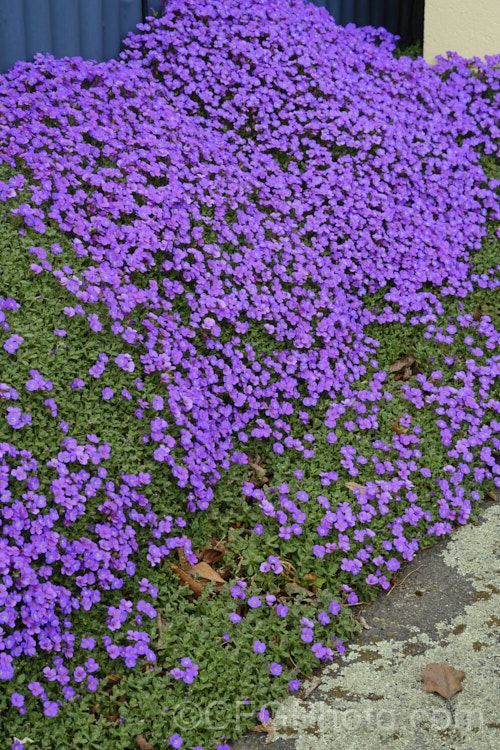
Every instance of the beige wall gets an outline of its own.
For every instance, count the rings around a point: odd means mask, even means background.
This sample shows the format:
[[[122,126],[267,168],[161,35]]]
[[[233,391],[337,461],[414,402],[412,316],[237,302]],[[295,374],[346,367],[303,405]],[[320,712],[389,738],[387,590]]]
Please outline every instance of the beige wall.
[[[445,55],[447,51],[453,51],[466,58],[479,57],[486,55],[500,54],[500,0],[425,0],[424,35],[424,57],[431,65],[435,60],[436,55]]]

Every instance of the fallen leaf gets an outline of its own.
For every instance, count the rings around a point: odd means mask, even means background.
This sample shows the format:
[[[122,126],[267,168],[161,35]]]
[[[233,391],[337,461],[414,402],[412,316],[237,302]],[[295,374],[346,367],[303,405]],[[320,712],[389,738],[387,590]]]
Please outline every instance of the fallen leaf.
[[[274,739],[275,730],[273,725],[270,721],[263,724],[257,725],[249,729],[249,731],[254,732],[265,732],[269,733],[269,737],[266,740],[266,745]]]
[[[410,379],[413,373],[412,374],[412,369],[411,367],[407,367],[404,371],[403,378],[402,378],[404,381]]]
[[[409,431],[408,430],[407,428],[401,428],[398,423],[398,422],[395,421],[391,423],[391,426],[394,432],[395,432],[399,435],[405,434]]]
[[[306,574],[302,577],[306,580],[308,580],[317,581],[318,577],[316,574]]]
[[[158,612],[157,619],[158,635],[158,639],[157,648],[160,649],[164,647],[162,636],[162,630],[166,630],[169,624],[164,621]]]
[[[390,371],[394,373],[398,372],[401,370],[405,370],[409,367],[415,362],[415,358],[412,354],[408,354],[407,356],[400,360],[390,365]]]
[[[364,494],[366,490],[366,487],[357,483],[353,482],[348,482],[343,486],[345,486],[352,491],[359,487],[361,494]]]
[[[195,565],[189,568],[189,573],[198,573],[201,578],[208,580],[213,580],[220,583],[225,583],[224,579],[220,576],[218,572],[213,569],[210,565],[205,562],[200,562]]]
[[[481,320],[482,316],[482,312],[479,308],[475,308],[473,312],[473,320],[477,322]]]
[[[225,543],[216,539],[209,537],[210,545],[204,548],[201,556],[203,560],[203,562],[207,562],[209,565],[214,562],[220,562],[224,556],[226,551],[226,547]]]
[[[429,663],[422,672],[421,677],[423,681],[423,690],[427,692],[436,692],[448,700],[458,692],[463,690],[461,682],[466,676],[464,672],[456,670],[447,663]]]
[[[250,469],[248,473],[250,482],[254,483],[254,486],[259,488],[270,482],[270,478],[267,475],[267,470],[264,461],[264,457],[258,453],[254,458],[251,454],[247,454],[247,462]]]
[[[181,569],[186,571],[190,568],[190,564],[187,559],[185,554],[182,548],[178,547],[177,550],[179,560],[179,564],[181,568]]]
[[[488,491],[485,495],[493,500],[497,500],[497,495],[492,491]]]
[[[187,585],[190,589],[195,597],[201,596],[202,591],[202,587],[199,582],[195,581],[192,577],[173,563],[169,563],[169,566],[172,571],[180,577],[181,581]]]
[[[139,750],[153,750],[153,748],[150,743],[146,740],[142,734],[139,734],[135,739],[135,744],[138,746]]]
[[[122,675],[118,674],[111,674],[106,677],[107,681],[106,689],[107,689],[111,690],[113,686],[121,681],[122,677]]]
[[[359,616],[359,621],[364,629],[371,629],[371,626],[369,625],[368,624],[363,616]]]
[[[294,583],[288,583],[284,586],[286,591],[289,595],[296,594],[301,594],[307,596],[313,596],[314,594],[313,592],[298,585]]]

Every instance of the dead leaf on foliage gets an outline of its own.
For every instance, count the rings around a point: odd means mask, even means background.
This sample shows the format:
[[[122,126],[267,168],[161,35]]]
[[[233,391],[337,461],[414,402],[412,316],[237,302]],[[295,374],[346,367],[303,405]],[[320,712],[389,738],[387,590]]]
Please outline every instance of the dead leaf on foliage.
[[[182,570],[186,571],[191,567],[184,552],[182,548],[178,547],[177,550],[179,560],[179,564]]]
[[[264,457],[257,453],[255,457],[251,454],[247,454],[248,464],[250,468],[249,472],[249,480],[253,483],[255,487],[260,488],[265,484],[269,484],[270,479],[266,474],[267,470],[264,461]]]
[[[481,309],[477,308],[475,308],[473,312],[473,320],[477,322],[481,320],[482,316],[482,312]]]
[[[139,750],[153,750],[153,748],[150,743],[146,740],[142,734],[138,735],[135,739],[135,744],[138,746]]]
[[[162,630],[166,630],[168,627],[168,623],[162,619],[161,614],[158,612],[157,619],[158,635],[158,639],[157,648],[160,649],[164,647],[164,644],[162,638]]]
[[[427,665],[420,675],[423,681],[423,690],[427,692],[436,692],[448,700],[458,692],[464,690],[460,682],[466,677],[465,672],[456,670],[446,663],[432,663]]]
[[[302,577],[306,580],[309,580],[316,581],[318,577],[316,574],[306,574]]]
[[[405,357],[397,361],[390,366],[390,371],[394,373],[398,372],[401,370],[405,370],[410,367],[415,363],[415,357],[411,354],[409,354]]]
[[[494,491],[488,491],[486,494],[487,497],[491,498],[491,499],[496,501],[498,498]]]
[[[111,691],[113,686],[122,680],[122,675],[118,674],[112,674],[107,676],[107,682],[106,689]]]
[[[401,428],[398,423],[398,422],[395,421],[391,423],[391,426],[394,432],[395,432],[399,435],[405,434],[409,431],[408,430],[407,428]]]
[[[420,368],[413,354],[410,352],[403,358],[392,364],[389,369],[394,375],[394,380],[401,380],[405,381],[410,379],[414,375],[421,373]]]
[[[218,572],[221,577],[227,582],[227,581],[231,576],[233,572],[233,568],[230,566],[225,566],[225,567],[218,569]]]
[[[225,583],[224,579],[220,575],[218,572],[213,569],[210,565],[205,562],[200,562],[193,566],[189,568],[189,573],[198,573],[200,577],[206,580],[213,580],[219,583]]]
[[[180,577],[181,581],[189,587],[195,597],[201,596],[202,590],[202,586],[189,575],[184,571],[173,563],[169,563],[169,566],[172,571]]]
[[[352,491],[359,487],[361,494],[364,494],[366,490],[366,487],[357,483],[353,482],[348,482],[343,486],[345,486]]]
[[[294,583],[286,583],[285,588],[286,592],[290,595],[297,594],[301,594],[307,596],[314,596],[314,593],[311,591]]]
[[[221,561],[224,555],[224,552],[210,548],[205,548],[202,552],[202,558],[203,562],[205,562],[209,564]]]
[[[204,548],[202,553],[202,557],[203,561],[209,564],[220,561],[224,556],[226,549],[225,542],[217,540],[213,537],[209,537],[210,545]]]

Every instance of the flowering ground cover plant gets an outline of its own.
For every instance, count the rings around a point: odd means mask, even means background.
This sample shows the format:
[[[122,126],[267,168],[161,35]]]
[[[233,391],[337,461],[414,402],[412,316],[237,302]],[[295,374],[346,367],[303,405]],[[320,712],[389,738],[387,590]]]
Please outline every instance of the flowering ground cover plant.
[[[430,542],[478,516],[480,496],[500,482],[499,229],[500,57],[467,62],[452,54],[431,69],[424,61],[394,56],[395,39],[383,30],[338,27],[326,12],[297,0],[171,0],[160,17],[138,27],[118,60],[103,64],[41,55],[0,77],[0,374],[0,740],[5,747],[70,748],[224,748],[249,726],[269,720],[272,700],[301,688],[304,677],[336,656],[356,630],[351,608],[389,587],[401,564]]]

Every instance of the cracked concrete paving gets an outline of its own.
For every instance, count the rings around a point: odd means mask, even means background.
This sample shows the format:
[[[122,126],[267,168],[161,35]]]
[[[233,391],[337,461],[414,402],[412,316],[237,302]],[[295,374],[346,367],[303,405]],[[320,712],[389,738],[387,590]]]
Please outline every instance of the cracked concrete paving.
[[[267,738],[270,750],[326,750],[337,746],[343,750],[353,750],[368,745],[371,750],[414,750],[500,750],[500,696],[498,675],[500,651],[500,502],[488,502],[478,524],[460,528],[449,538],[422,552],[400,572],[401,584],[358,612],[370,627],[358,635],[343,656],[321,671],[322,681],[306,700],[293,696],[282,701],[273,719],[274,735],[247,735],[231,745],[234,750],[255,750],[262,747]],[[466,673],[462,690],[451,699],[454,718],[440,694],[423,692],[420,673],[431,662],[444,662]]]

